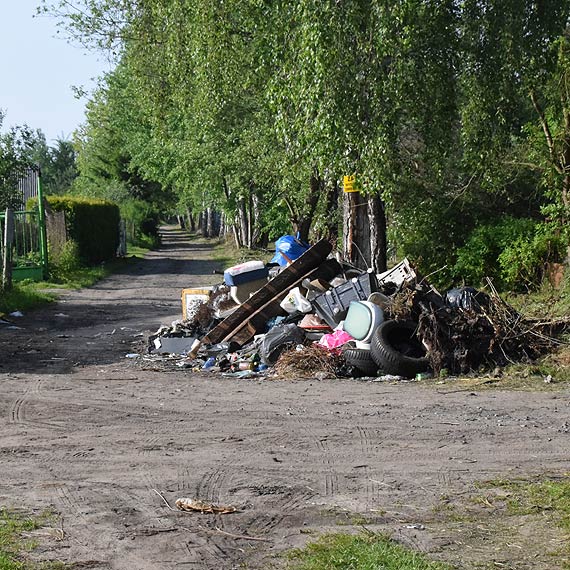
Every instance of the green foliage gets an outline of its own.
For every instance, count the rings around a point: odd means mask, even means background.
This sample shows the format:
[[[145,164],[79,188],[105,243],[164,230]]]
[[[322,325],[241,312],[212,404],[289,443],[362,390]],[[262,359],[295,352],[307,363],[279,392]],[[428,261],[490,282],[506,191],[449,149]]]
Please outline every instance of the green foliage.
[[[507,500],[507,504],[511,514],[549,513],[550,517],[555,519],[557,524],[566,530],[570,530],[570,478],[567,476],[557,479],[534,482],[522,480],[497,480],[486,483],[485,487],[499,487],[508,490],[510,494]]]
[[[17,512],[0,509],[0,570],[64,570],[65,566],[59,562],[41,562],[35,563],[30,561],[22,562],[21,552],[33,550],[35,546],[33,542],[23,540],[23,534],[36,530],[47,524],[53,517],[48,513],[44,513],[38,516],[26,516]]]
[[[66,227],[69,238],[77,244],[79,256],[83,263],[94,264],[114,258],[119,242],[119,229],[120,213],[119,208],[116,204],[100,200],[81,198],[68,195],[46,197],[50,207],[55,211],[65,211]],[[34,207],[33,202],[27,207]]]
[[[127,239],[130,244],[153,248],[159,243],[158,227],[160,220],[158,212],[156,212],[151,204],[142,200],[132,199],[128,199],[120,203],[121,218],[125,220],[127,232]]]
[[[38,289],[37,284],[19,282],[21,283],[14,283],[10,291],[0,291],[0,312],[9,313],[18,310],[25,312],[38,307],[55,300],[54,294],[44,292]]]
[[[21,199],[17,192],[17,183],[21,172],[31,165],[28,155],[31,146],[32,134],[31,130],[26,127],[16,127],[10,129],[8,132],[0,134],[0,211],[10,208],[18,209],[21,207],[20,200]],[[0,128],[1,128],[4,116],[0,109]]]
[[[63,246],[60,252],[57,255],[53,255],[50,251],[50,265],[49,263],[50,278],[60,282],[64,282],[69,279],[71,275],[78,271],[81,267],[81,261],[79,252],[79,248],[76,242],[72,240],[68,240]]]
[[[537,279],[543,259],[554,259],[560,247],[549,228],[531,231],[504,221],[511,243],[499,243],[487,228],[498,225],[500,216],[533,218],[562,226],[570,215],[568,147],[570,139],[568,19],[570,0],[531,2],[524,0],[411,0],[389,3],[372,0],[342,2],[231,0],[218,1],[150,0],[135,4],[118,0],[65,2],[45,2],[79,41],[101,49],[112,49],[118,66],[103,79],[88,105],[88,123],[75,139],[81,173],[74,191],[100,197],[109,190],[150,204],[156,213],[175,207],[195,213],[211,206],[225,213],[231,223],[255,202],[261,206],[255,229],[277,235],[291,230],[283,225],[312,216],[309,179],[316,173],[331,184],[347,173],[357,173],[365,194],[380,194],[386,204],[395,249],[419,262],[424,274],[448,266],[436,279],[441,283],[453,277],[475,280],[492,273],[507,287]],[[329,213],[322,203],[317,208],[316,228],[326,226]]]
[[[497,222],[477,227],[469,236],[464,246],[457,250],[457,260],[453,269],[456,280],[463,280],[468,283],[478,285],[483,283],[485,277],[493,278],[499,287],[510,289],[538,286],[542,280],[546,262],[560,262],[564,255],[565,235],[554,226],[543,224],[527,218],[504,217]]]
[[[451,570],[450,566],[444,563],[429,561],[424,555],[411,551],[381,535],[365,535],[329,534],[320,538],[317,542],[308,544],[305,548],[292,551],[289,557],[292,563],[287,567],[298,570],[376,570],[380,568],[384,570]]]
[[[570,314],[570,276],[567,275],[563,280],[559,289],[554,289],[549,280],[544,280],[539,289],[528,294],[517,293],[509,294],[506,298],[507,302],[520,312],[529,317],[543,320],[563,318]]]

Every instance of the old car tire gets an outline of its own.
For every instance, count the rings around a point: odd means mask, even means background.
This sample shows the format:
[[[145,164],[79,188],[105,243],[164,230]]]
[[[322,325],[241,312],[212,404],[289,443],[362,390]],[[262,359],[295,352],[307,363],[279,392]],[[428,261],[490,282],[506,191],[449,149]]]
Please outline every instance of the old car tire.
[[[425,355],[425,349],[415,334],[416,324],[411,321],[404,321],[386,320],[376,329],[371,342],[371,356],[375,363],[387,373],[412,378],[417,374],[426,371],[429,367],[429,362]]]
[[[343,350],[342,353],[347,363],[348,364],[356,368],[364,374],[368,376],[376,376],[378,371],[378,367],[374,360],[372,359],[370,350],[349,347]]]

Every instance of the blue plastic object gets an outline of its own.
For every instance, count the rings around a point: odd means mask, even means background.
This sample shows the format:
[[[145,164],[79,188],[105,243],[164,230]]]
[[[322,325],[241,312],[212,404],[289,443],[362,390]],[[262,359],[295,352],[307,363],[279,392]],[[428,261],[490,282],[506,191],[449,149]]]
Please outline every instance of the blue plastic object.
[[[281,266],[284,266],[300,257],[306,250],[310,248],[310,245],[299,239],[299,233],[297,236],[285,235],[279,238],[275,243],[276,253],[271,260],[271,263],[277,263]]]

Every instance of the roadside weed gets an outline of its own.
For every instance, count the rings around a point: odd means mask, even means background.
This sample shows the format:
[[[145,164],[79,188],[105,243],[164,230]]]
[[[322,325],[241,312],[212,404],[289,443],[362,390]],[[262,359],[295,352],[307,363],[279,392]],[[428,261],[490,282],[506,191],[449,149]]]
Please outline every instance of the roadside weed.
[[[508,492],[504,499],[509,513],[518,515],[543,514],[548,514],[558,526],[570,532],[570,475],[560,480],[549,480],[538,482],[532,482],[521,480],[501,480],[491,481],[485,485],[486,487],[501,488]]]
[[[37,516],[28,516],[18,512],[0,509],[0,570],[63,570],[66,566],[59,562],[44,562],[34,563],[24,558],[23,554],[32,550],[36,547],[36,542],[25,536],[29,533],[41,528],[53,517],[48,513],[44,513]]]
[[[0,291],[0,313],[8,313],[16,310],[25,311],[35,308],[55,300],[55,295],[39,290],[35,284],[15,284],[13,288],[9,291],[3,292]]]
[[[296,549],[288,553],[289,564],[288,568],[296,570],[376,570],[380,569],[385,570],[451,570],[452,566],[438,562],[430,561],[422,554],[414,552],[400,545],[383,535],[372,533],[368,535],[334,534],[326,534],[314,543],[309,543],[304,549]]]

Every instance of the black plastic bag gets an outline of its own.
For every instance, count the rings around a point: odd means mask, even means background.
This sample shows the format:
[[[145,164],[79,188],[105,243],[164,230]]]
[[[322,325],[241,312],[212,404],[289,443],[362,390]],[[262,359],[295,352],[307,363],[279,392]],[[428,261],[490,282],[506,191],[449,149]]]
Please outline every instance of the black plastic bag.
[[[476,311],[489,305],[489,298],[487,294],[472,287],[462,287],[449,290],[446,295],[446,302],[448,306],[469,310],[474,310]]]
[[[261,344],[259,351],[261,362],[267,365],[273,365],[278,359],[280,355],[284,350],[302,342],[304,339],[304,331],[294,324],[275,325],[265,336]]]

